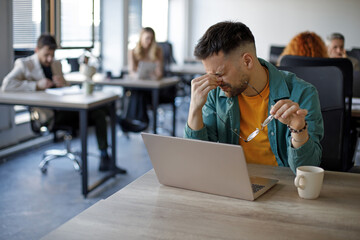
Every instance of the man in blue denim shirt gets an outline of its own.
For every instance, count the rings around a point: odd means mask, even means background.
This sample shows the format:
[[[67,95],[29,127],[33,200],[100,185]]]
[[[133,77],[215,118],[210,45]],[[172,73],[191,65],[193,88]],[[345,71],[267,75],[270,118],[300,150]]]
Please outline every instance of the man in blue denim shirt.
[[[277,70],[274,66],[256,56],[255,40],[249,28],[241,22],[221,22],[210,27],[198,43],[195,49],[195,56],[203,61],[207,74],[192,80],[190,106],[188,120],[185,130],[185,137],[189,138],[242,145],[248,162],[289,167],[295,172],[296,167],[303,165],[319,165],[322,151],[320,141],[323,136],[323,123],[317,91],[312,85],[298,78],[294,74]]]

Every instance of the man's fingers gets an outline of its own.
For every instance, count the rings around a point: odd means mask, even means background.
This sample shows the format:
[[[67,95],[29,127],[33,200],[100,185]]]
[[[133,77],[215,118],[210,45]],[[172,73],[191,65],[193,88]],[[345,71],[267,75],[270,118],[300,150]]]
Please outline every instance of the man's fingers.
[[[296,115],[303,116],[305,117],[308,113],[309,112],[305,109],[299,109],[296,113],[298,114]]]
[[[293,102],[290,100],[281,100],[275,104],[272,108],[270,112],[270,114],[274,115],[275,118],[286,118],[300,109],[298,104]]]

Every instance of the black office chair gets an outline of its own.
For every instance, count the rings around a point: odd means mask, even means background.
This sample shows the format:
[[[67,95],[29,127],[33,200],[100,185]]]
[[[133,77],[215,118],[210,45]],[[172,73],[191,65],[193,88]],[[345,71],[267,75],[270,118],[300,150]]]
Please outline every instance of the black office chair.
[[[171,71],[170,66],[172,64],[176,63],[176,61],[173,55],[172,43],[168,42],[157,42],[158,46],[162,48],[163,55],[164,67],[163,74],[164,72],[164,77],[170,77],[174,76]],[[182,85],[178,84],[175,86],[164,90],[160,90],[160,95],[159,104],[172,104],[172,109],[174,114],[175,114],[176,108],[175,103],[175,99],[177,96],[178,90],[180,90],[181,86]],[[165,113],[161,107],[158,108],[159,113],[158,116],[165,114]]]
[[[344,129],[345,127],[344,142],[344,158],[348,160],[347,164],[343,166],[343,170],[347,170],[351,167],[354,150],[356,145],[357,135],[357,131],[355,126],[352,122],[351,111],[353,92],[353,67],[351,61],[345,58],[316,58],[297,56],[283,56],[280,62],[280,66],[333,66],[338,67],[341,71],[343,75],[344,81],[344,85],[343,92],[345,99],[345,121]]]
[[[157,42],[158,46],[162,49],[163,54],[164,70],[164,76],[171,76],[170,66],[171,64],[176,63],[176,61],[173,56],[172,44],[169,42]]]
[[[354,48],[349,51],[347,51],[347,55],[350,56],[354,57],[355,58],[359,61],[360,61],[360,48]]]
[[[66,58],[67,62],[70,64],[71,68],[71,72],[78,72],[80,67],[79,60],[79,58]]]
[[[351,107],[353,92],[353,67],[351,61],[345,58],[317,58],[298,56],[293,56],[287,55],[282,57],[280,62],[280,66],[334,66],[339,68],[342,72],[344,79],[344,95],[346,99],[346,106],[347,114],[351,116]]]
[[[314,85],[318,90],[324,124],[324,137],[321,142],[322,148],[323,148],[321,165],[325,170],[344,171],[348,171],[353,165],[351,156],[349,146],[346,144],[349,137],[346,126],[346,115],[344,91],[344,81],[342,73],[337,67],[331,66],[282,67],[282,66],[278,69],[295,73],[300,78]]]
[[[30,108],[30,122],[33,132],[42,135],[54,133],[54,141],[56,138],[56,131],[64,131],[64,137],[65,149],[53,149],[45,151],[42,158],[41,162],[39,163],[39,167],[42,172],[45,173],[47,172],[47,168],[50,161],[61,158],[66,158],[72,161],[74,169],[79,172],[81,169],[79,162],[80,157],[79,154],[71,151],[71,141],[74,134],[75,130],[72,126],[55,124],[55,116],[56,112],[49,109],[39,108]]]
[[[355,97],[360,98],[360,71],[354,71],[353,80],[353,97]]]
[[[269,62],[273,64],[274,65],[276,65],[279,58],[279,57],[283,51],[285,47],[286,46],[272,46],[274,45],[270,46],[270,53]]]

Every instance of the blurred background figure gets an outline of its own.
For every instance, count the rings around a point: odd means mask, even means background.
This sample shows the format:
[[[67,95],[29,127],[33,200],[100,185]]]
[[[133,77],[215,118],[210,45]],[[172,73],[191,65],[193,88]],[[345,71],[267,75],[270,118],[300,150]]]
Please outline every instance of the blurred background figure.
[[[352,62],[354,71],[360,71],[360,66],[359,62],[356,58],[349,56],[347,56],[345,48],[344,49],[345,40],[344,36],[340,33],[333,33],[327,38],[328,42],[328,54],[330,58],[347,58]]]
[[[142,65],[146,66],[142,63],[153,63],[153,68],[151,72],[149,77],[152,79],[161,79],[163,75],[163,56],[162,49],[158,46],[156,42],[155,33],[153,29],[149,27],[144,27],[141,32],[138,43],[137,43],[135,48],[129,51],[128,56],[129,72],[131,77],[137,78],[140,70],[140,66]]]
[[[154,31],[151,27],[146,27],[141,30],[139,40],[136,45],[136,47],[128,52],[128,68],[131,79],[153,79],[160,80],[163,76],[163,53],[161,48],[157,45]],[[132,90],[130,91],[126,91],[125,95],[128,99],[124,105],[124,114],[120,118],[119,124],[124,132],[139,132],[145,130],[149,124],[149,118],[147,112],[147,105],[151,103],[151,97],[149,92],[145,90]]]
[[[282,56],[287,55],[291,55],[311,57],[321,57],[323,58],[328,57],[326,45],[320,36],[313,32],[306,31],[298,34],[294,37],[292,38],[283,51],[280,56],[277,63],[279,65]]]

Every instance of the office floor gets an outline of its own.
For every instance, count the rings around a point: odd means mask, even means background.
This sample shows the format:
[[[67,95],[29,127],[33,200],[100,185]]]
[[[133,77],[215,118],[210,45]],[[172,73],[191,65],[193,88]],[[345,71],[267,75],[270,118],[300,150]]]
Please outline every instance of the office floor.
[[[125,186],[152,168],[151,164],[141,138],[140,134],[130,134],[128,139],[118,127],[117,134],[117,165],[127,169],[128,175],[119,175],[115,178],[110,180],[98,189],[89,194],[88,198],[84,199],[81,193],[81,183],[80,174],[75,172],[70,161],[66,160],[59,160],[50,163],[47,174],[42,174],[38,168],[39,161],[43,152],[48,149],[58,148],[63,149],[63,142],[48,144],[26,150],[12,155],[4,159],[0,159],[0,240],[20,240],[39,239],[98,201],[104,199]],[[163,112],[159,111],[158,124],[164,127],[159,129],[159,134],[170,135],[166,129],[171,129],[172,112],[165,107]],[[187,118],[188,104],[181,104],[177,112],[177,123],[176,136],[183,136],[183,128]],[[89,156],[89,169],[90,183],[102,175],[97,170],[99,161],[97,157]],[[97,146],[92,127],[89,131],[89,150],[97,155]],[[73,149],[80,149],[80,140],[75,138],[72,142]],[[360,165],[360,145],[359,147],[356,162]]]
[[[141,138],[140,134],[130,134],[128,139],[123,133],[117,125],[117,165],[127,169],[128,175],[118,175],[101,186],[93,192],[85,199],[81,193],[81,181],[80,174],[73,169],[72,164],[69,160],[61,159],[49,163],[47,174],[42,174],[38,167],[42,154],[45,150],[57,148],[62,149],[64,146],[63,142],[51,143],[41,146],[32,148],[12,155],[0,161],[0,239],[12,239],[21,240],[38,239],[50,232],[98,201],[107,197],[127,185],[152,168],[151,164]],[[170,135],[172,119],[172,110],[165,105],[162,112],[158,112],[158,125],[164,127],[158,129],[158,133],[164,135]],[[187,116],[187,104],[181,104],[177,112],[177,123],[176,136],[183,136],[183,129]],[[89,158],[89,178],[90,184],[103,174],[97,171],[99,160],[92,154]],[[89,129],[89,151],[98,155],[96,140],[93,129]],[[80,149],[80,140],[75,138],[72,142],[72,150]],[[153,132],[150,126],[149,132]]]

